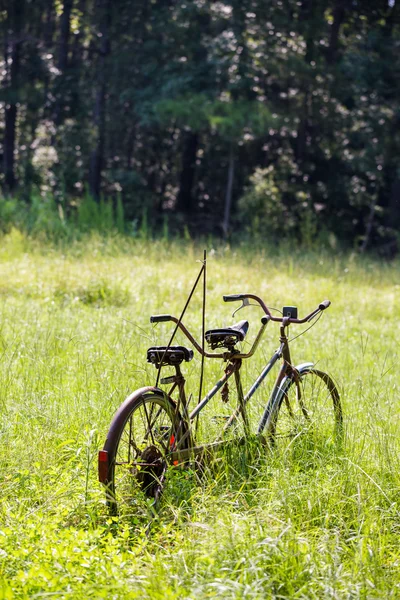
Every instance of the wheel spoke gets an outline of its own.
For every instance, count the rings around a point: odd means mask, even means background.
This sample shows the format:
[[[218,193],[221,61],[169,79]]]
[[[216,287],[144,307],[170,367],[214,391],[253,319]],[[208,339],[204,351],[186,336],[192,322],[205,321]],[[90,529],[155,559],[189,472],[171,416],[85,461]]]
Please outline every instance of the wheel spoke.
[[[147,410],[146,404],[146,400],[144,400],[143,404],[143,408],[146,416],[147,426],[148,427],[147,432],[147,436],[150,432],[150,434],[153,444],[155,443],[154,440],[153,434],[150,422],[150,419]],[[145,439],[147,439],[146,436]]]

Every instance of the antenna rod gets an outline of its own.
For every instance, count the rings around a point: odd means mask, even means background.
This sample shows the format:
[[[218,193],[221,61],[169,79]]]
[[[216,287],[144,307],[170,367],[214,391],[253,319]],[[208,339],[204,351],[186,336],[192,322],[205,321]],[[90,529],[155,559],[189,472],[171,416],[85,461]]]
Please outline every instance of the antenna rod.
[[[155,387],[158,387],[161,371],[162,363],[167,352],[170,347],[185,313],[199,281],[205,269],[205,263],[203,263],[199,273],[191,291],[180,316],[177,322],[168,344],[165,350],[159,365]]]
[[[203,273],[203,293],[202,316],[202,352],[201,365],[200,380],[199,389],[198,404],[200,403],[202,396],[203,381],[204,367],[204,357],[205,359],[204,351],[205,329],[206,300],[206,249],[204,250],[203,263],[204,270]],[[198,420],[198,414],[196,420],[195,434],[197,434]]]

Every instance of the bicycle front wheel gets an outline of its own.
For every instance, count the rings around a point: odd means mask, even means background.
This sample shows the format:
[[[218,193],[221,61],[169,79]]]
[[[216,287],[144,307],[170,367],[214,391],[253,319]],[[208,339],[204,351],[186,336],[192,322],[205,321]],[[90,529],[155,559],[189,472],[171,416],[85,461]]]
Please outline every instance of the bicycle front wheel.
[[[106,484],[106,493],[107,503],[112,514],[129,511],[134,509],[138,510],[141,505],[145,508],[149,500],[155,504],[161,495],[165,482],[166,472],[170,462],[169,454],[178,448],[179,442],[184,436],[184,424],[172,400],[161,393],[149,391],[129,397],[117,412],[111,424],[104,448],[108,458],[108,471]]]
[[[312,368],[289,379],[273,412],[268,433],[271,441],[274,445],[287,446],[294,440],[306,434],[308,439],[315,445],[328,447],[337,441],[342,429],[342,423],[343,419],[339,393],[331,377],[325,372]]]

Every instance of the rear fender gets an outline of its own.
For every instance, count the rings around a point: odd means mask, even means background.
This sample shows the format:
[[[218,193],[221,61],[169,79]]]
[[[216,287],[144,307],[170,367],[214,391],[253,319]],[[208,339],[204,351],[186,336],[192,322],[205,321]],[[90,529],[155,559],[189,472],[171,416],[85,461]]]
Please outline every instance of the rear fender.
[[[128,396],[115,413],[111,423],[103,449],[98,452],[98,476],[100,482],[107,484],[109,477],[109,469],[115,459],[112,449],[116,447],[116,442],[121,430],[121,422],[125,422],[130,413],[132,405],[136,400],[143,396],[156,393],[167,398],[171,402],[167,394],[162,390],[154,386],[147,386],[138,389]]]
[[[152,386],[147,386],[138,389],[128,396],[124,401],[119,407],[112,420],[109,431],[109,434],[111,434],[113,430],[114,424],[121,419],[123,414],[127,414],[130,412],[131,404],[140,397],[145,395],[149,393],[155,393],[159,394],[163,396],[168,396],[165,392],[159,388]]]

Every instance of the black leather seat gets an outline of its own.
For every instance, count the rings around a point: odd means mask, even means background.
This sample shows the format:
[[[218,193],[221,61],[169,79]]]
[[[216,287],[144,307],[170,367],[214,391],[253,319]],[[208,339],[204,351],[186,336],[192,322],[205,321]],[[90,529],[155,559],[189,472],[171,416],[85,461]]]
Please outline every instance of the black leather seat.
[[[249,326],[249,321],[243,320],[227,328],[208,330],[205,334],[205,339],[212,349],[219,347],[224,347],[231,348],[238,342],[243,341],[247,333]]]
[[[169,347],[163,346],[152,347],[147,350],[147,362],[154,364],[157,366],[161,365],[179,365],[184,361],[188,362],[192,360],[193,356],[193,350],[187,348],[182,346],[171,346]]]

